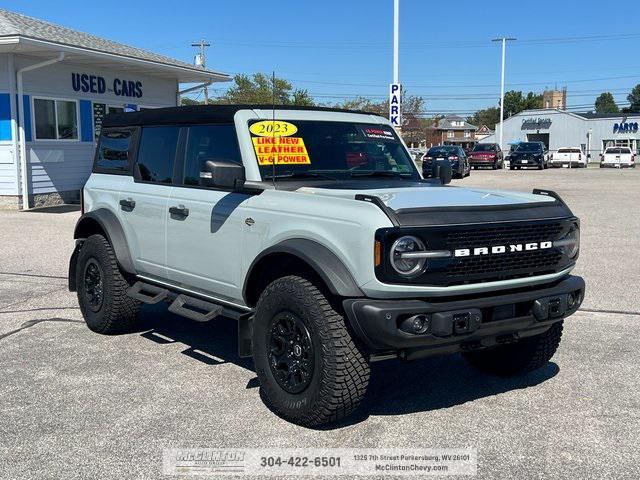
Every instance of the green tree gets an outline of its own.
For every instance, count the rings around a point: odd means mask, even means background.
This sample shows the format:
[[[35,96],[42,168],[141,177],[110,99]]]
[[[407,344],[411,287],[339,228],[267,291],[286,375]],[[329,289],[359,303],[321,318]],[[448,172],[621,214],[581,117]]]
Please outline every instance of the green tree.
[[[494,129],[496,124],[499,123],[500,111],[499,107],[488,107],[490,108],[483,109],[476,112],[471,116],[467,118],[467,121],[473,125],[478,126],[487,125],[489,128]]]
[[[628,102],[629,100],[630,106],[624,110],[628,113],[640,113],[640,83],[632,89],[630,94],[627,97]]]
[[[203,101],[199,101],[191,98],[185,97],[181,97],[180,102],[182,107],[183,106],[200,105],[204,104],[204,102]]]
[[[615,102],[613,95],[609,92],[604,92],[598,96],[595,101],[595,109],[596,113],[619,113],[619,108]]]
[[[505,119],[524,110],[542,108],[542,95],[529,92],[525,95],[520,91],[516,91],[512,90],[505,93],[504,98],[504,109]]]
[[[417,128],[422,126],[427,121],[423,118],[424,114],[425,102],[422,97],[411,95],[403,95],[402,102],[402,119],[403,127]],[[358,96],[335,105],[336,108],[365,111],[377,114],[386,118],[389,113],[389,105],[388,100],[377,102],[365,97]]]
[[[251,76],[240,74],[234,76],[234,84],[222,95],[214,102],[219,103],[224,103],[239,104],[243,103],[262,104],[270,104],[275,101],[275,105],[303,105],[307,106],[314,105],[313,99],[311,98],[306,90],[294,90],[290,82],[281,78],[275,77],[275,79],[262,73],[256,73]]]
[[[351,110],[356,110],[369,112],[384,116],[388,116],[388,101],[375,102],[365,97],[359,96],[334,105],[337,108],[341,108]]]

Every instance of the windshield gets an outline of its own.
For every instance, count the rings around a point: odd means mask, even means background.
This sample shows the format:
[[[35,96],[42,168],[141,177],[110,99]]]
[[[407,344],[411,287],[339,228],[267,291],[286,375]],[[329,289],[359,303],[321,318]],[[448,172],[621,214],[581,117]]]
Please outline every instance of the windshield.
[[[495,148],[492,144],[478,144],[473,148],[473,152],[492,152],[496,149]]]
[[[622,148],[619,147],[615,148],[608,148],[605,153],[620,154],[627,154],[631,153],[630,149],[628,148]]]
[[[391,126],[376,124],[362,124],[327,121],[267,120],[250,122],[249,127],[262,179],[273,178],[274,172],[277,179],[312,177],[327,179],[340,179],[379,175],[392,177],[416,179],[420,178],[413,162]]]
[[[534,143],[524,142],[526,143],[522,143],[517,146],[516,151],[521,152],[530,152],[539,151],[542,149],[540,144],[538,143]]]

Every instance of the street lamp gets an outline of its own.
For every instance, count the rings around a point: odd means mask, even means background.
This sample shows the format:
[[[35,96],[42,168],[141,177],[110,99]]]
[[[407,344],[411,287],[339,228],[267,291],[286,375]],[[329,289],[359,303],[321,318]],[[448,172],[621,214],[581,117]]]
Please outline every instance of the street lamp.
[[[500,128],[499,141],[500,149],[503,150],[503,128],[504,106],[504,90],[505,68],[506,41],[515,41],[517,38],[507,37],[503,37],[499,38],[492,39],[492,42],[501,42],[502,46],[501,51],[502,51],[501,62],[501,83],[500,106]]]

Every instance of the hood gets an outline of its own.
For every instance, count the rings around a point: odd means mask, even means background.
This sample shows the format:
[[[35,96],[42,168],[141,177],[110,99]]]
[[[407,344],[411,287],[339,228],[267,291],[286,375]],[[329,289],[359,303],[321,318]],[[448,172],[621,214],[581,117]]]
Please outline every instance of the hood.
[[[410,209],[439,208],[446,207],[488,207],[536,204],[543,202],[555,202],[554,198],[544,195],[529,194],[519,192],[434,185],[428,185],[417,187],[368,189],[364,187],[362,190],[318,187],[303,187],[296,190],[302,193],[354,199],[356,194],[370,195],[379,197],[388,207],[395,211]]]

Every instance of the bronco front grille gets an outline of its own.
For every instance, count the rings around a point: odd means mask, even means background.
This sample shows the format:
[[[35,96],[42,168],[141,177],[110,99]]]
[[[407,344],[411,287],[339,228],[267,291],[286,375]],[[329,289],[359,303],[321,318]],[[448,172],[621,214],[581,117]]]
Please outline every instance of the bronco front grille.
[[[527,272],[546,273],[553,272],[562,258],[562,254],[556,249],[549,250],[541,250],[526,252],[519,252],[500,255],[489,255],[460,259],[446,267],[446,275],[451,278],[457,278],[480,275],[486,275],[486,280],[497,274],[498,278],[502,275],[509,277],[508,272],[526,271],[524,275],[516,275],[516,277],[521,276],[526,276]]]
[[[562,222],[552,222],[554,223],[505,225],[482,228],[478,228],[471,230],[459,230],[448,232],[445,238],[446,246],[451,249],[462,248],[471,248],[480,246],[505,244],[514,243],[537,242],[555,239],[563,229]]]
[[[376,275],[381,280],[392,283],[444,286],[479,283],[541,275],[558,272],[570,266],[573,261],[567,258],[561,247],[555,247],[531,250],[511,251],[509,245],[523,245],[533,243],[552,242],[565,236],[577,219],[573,218],[560,219],[494,223],[488,224],[456,225],[394,229],[379,231],[385,251],[383,264],[376,269]],[[434,258],[427,261],[427,268],[421,275],[408,279],[398,275],[390,265],[388,250],[395,239],[403,235],[414,235],[422,239],[428,250],[445,250],[453,253],[449,258]],[[490,253],[493,246],[505,246],[505,253]],[[475,254],[472,250],[488,246],[489,254]],[[472,253],[464,256],[457,256],[453,254],[457,249],[465,249]]]

